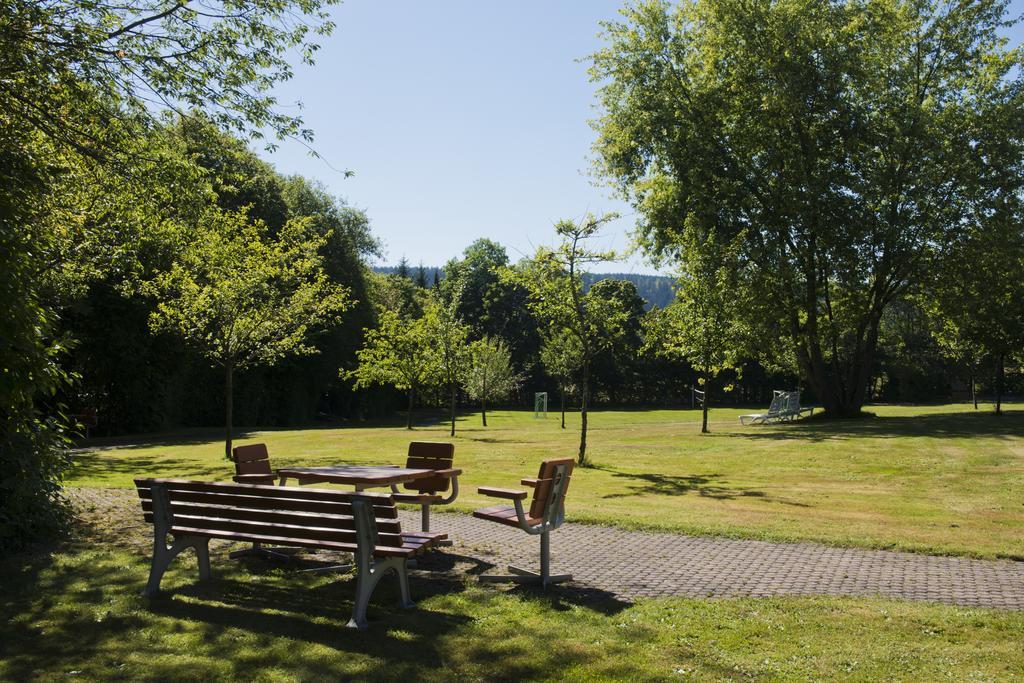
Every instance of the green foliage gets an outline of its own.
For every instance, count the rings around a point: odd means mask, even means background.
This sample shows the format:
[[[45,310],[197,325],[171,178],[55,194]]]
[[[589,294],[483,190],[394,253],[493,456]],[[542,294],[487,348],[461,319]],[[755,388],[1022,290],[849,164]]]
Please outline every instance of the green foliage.
[[[654,0],[626,8],[623,21],[605,25],[606,47],[592,57],[592,76],[600,85],[601,118],[596,122],[598,171],[613,182],[640,212],[639,239],[648,254],[676,261],[690,258],[683,237],[693,223],[717,232],[720,245],[740,237],[743,271],[736,281],[750,296],[750,329],[759,331],[763,348],[773,347],[782,331],[802,374],[830,414],[858,413],[872,372],[880,321],[886,307],[920,276],[929,250],[958,233],[974,199],[975,180],[1002,163],[980,143],[993,131],[983,123],[997,112],[1019,112],[1020,56],[999,37],[1010,21],[1002,0],[938,5],[905,0],[822,4],[808,0],[764,5],[730,0],[688,0],[677,5]],[[1016,148],[1024,127],[1005,124],[992,139]]]
[[[70,461],[67,453],[69,420],[57,403],[57,395],[72,379],[59,363],[66,349],[53,335],[54,317],[41,301],[38,263],[31,257],[31,229],[39,224],[37,197],[49,180],[35,168],[28,141],[18,132],[4,127],[0,128],[0,474],[0,550],[6,551],[23,546],[62,528],[69,514],[61,494],[61,481]]]
[[[441,287],[459,293],[457,313],[460,319],[470,327],[470,336],[474,341],[489,337],[503,340],[511,352],[514,365],[523,370],[534,364],[539,345],[538,322],[527,304],[528,292],[521,284],[501,275],[508,268],[509,260],[505,248],[491,240],[482,238],[475,241],[464,250],[462,259],[452,259],[444,266],[445,280]]]
[[[225,212],[211,207],[194,239],[168,271],[158,274],[154,286],[161,299],[152,317],[153,328],[171,330],[201,346],[209,359],[220,365],[232,364],[237,370],[261,363],[271,364],[290,354],[309,354],[315,350],[308,344],[308,334],[326,322],[330,322],[351,305],[346,290],[331,283],[324,272],[319,251],[325,239],[310,235],[309,220],[290,220],[276,239],[266,236],[264,224],[250,219],[245,211]]]

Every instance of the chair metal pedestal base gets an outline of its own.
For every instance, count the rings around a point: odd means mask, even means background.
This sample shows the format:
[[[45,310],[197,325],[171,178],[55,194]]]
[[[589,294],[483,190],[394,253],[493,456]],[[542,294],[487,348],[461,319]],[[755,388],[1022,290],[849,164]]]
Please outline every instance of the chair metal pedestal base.
[[[572,574],[561,574],[545,576],[541,573],[513,566],[508,566],[509,575],[490,575],[484,574],[479,577],[480,582],[509,582],[545,586],[570,581],[572,580]]]
[[[554,584],[573,580],[571,574],[564,574],[550,575],[550,538],[549,531],[545,530],[540,535],[540,561],[541,569],[539,573],[534,571],[513,566],[508,567],[510,575],[489,575],[483,574],[478,578],[483,582],[510,582],[526,584],[536,584],[545,587],[550,584]]]

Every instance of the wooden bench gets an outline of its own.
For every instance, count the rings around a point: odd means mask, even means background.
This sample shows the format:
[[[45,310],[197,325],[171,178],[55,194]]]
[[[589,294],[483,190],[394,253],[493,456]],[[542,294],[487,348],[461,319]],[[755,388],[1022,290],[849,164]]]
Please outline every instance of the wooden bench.
[[[395,484],[391,486],[396,502],[419,504],[421,508],[421,531],[430,532],[430,506],[451,504],[459,496],[458,477],[462,470],[452,468],[454,453],[454,444],[445,442],[410,442],[408,451],[406,468],[435,470],[434,476],[409,482],[403,485],[405,489],[416,493],[402,493]],[[446,541],[441,545],[451,545],[450,541]],[[447,496],[440,495],[450,490]]]
[[[413,608],[408,585],[407,561],[443,539],[446,535],[402,531],[393,497],[389,494],[357,493],[320,489],[159,479],[135,479],[146,522],[154,523],[154,547],[150,576],[143,595],[153,596],[159,593],[161,579],[171,561],[185,548],[193,548],[198,557],[200,579],[209,579],[210,573],[208,544],[210,539],[271,544],[282,546],[352,552],[356,559],[356,598],[349,627],[365,628],[368,600],[382,575],[392,569],[398,576],[403,608]],[[167,535],[174,537],[169,547]]]
[[[480,494],[513,501],[513,505],[501,505],[474,511],[473,516],[482,519],[519,528],[531,535],[541,535],[540,561],[541,569],[539,573],[509,565],[509,575],[481,575],[479,580],[494,582],[509,581],[521,583],[538,583],[543,586],[573,579],[570,574],[550,575],[550,531],[559,528],[564,520],[564,501],[575,461],[569,458],[542,461],[537,479],[521,479],[521,485],[533,488],[533,497],[528,515],[524,510],[522,502],[529,496],[526,490],[483,487],[477,488]]]

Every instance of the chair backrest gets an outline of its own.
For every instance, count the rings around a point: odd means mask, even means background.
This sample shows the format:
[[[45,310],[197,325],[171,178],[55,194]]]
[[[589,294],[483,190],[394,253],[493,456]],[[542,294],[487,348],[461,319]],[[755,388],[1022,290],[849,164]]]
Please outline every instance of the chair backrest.
[[[446,442],[417,442],[413,441],[409,445],[406,467],[412,469],[430,469],[434,470],[447,469],[452,467],[454,455],[454,444]],[[406,489],[432,494],[447,491],[450,486],[450,477],[428,477],[410,482],[404,485]]]
[[[233,447],[232,452],[236,475],[273,475],[270,463],[268,449],[264,443]]]
[[[799,411],[799,401],[800,393],[797,391],[792,391],[784,394],[785,399],[780,411],[781,413],[786,415],[798,413]]]
[[[779,413],[784,409],[787,393],[785,392],[776,391],[773,396],[772,400],[766,414],[775,415]]]
[[[160,530],[174,534],[176,529],[229,540],[261,542],[268,541],[277,544],[356,551],[358,544],[359,526],[357,517],[374,520],[368,531],[371,546],[387,554],[387,548],[401,548],[403,544],[397,510],[391,494],[349,492],[316,488],[205,482],[168,479],[135,479],[146,521],[156,524]],[[360,504],[368,514],[362,515],[355,510]]]
[[[544,460],[540,467],[529,513],[529,517],[547,522],[551,521],[560,524],[560,515],[564,502],[575,461],[571,458]]]

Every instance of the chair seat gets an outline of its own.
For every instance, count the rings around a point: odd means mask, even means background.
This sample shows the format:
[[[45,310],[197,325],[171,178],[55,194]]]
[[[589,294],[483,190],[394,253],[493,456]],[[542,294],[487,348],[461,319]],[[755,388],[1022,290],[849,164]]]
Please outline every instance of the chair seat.
[[[486,508],[473,511],[473,516],[477,518],[496,522],[518,528],[520,527],[514,506],[494,506]],[[529,526],[539,525],[543,519],[526,517]]]
[[[442,497],[438,495],[428,494],[400,493],[393,493],[392,496],[396,502],[405,503],[428,504],[433,504],[441,501]]]

